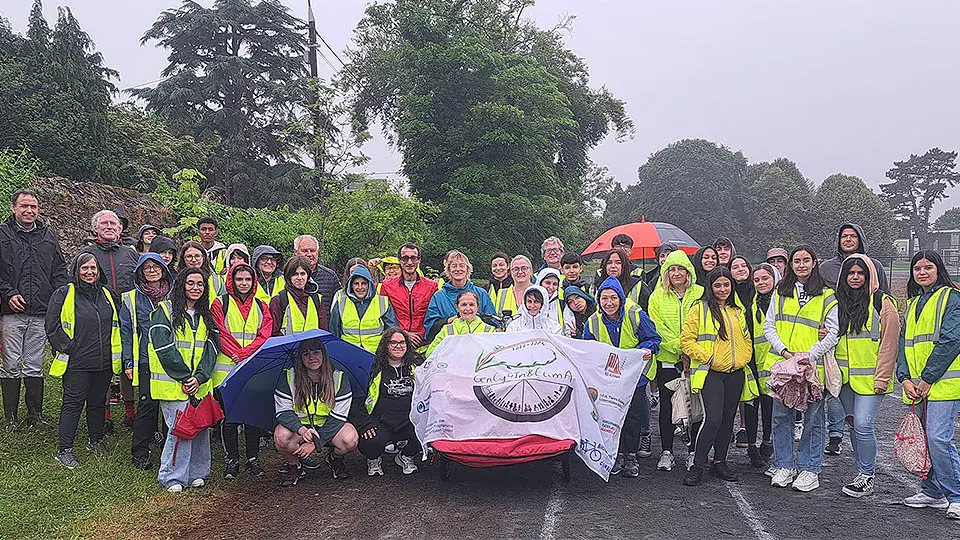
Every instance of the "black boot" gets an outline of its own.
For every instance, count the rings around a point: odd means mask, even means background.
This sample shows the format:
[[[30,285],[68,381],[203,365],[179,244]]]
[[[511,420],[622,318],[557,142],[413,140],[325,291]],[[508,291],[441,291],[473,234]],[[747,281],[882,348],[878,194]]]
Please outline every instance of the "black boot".
[[[28,425],[35,427],[46,426],[47,423],[42,414],[43,394],[43,377],[28,377],[24,378],[25,392],[25,399],[28,415]]]
[[[0,379],[0,391],[2,395],[4,415],[4,427],[9,428],[15,428],[18,424],[18,409],[19,405],[21,381],[19,377],[14,378],[4,378]]]
[[[703,477],[703,467],[695,464],[686,474],[682,482],[686,486],[695,486],[699,485],[702,481]]]
[[[748,456],[750,460],[751,466],[757,468],[761,468],[765,466],[766,460],[762,457],[760,449],[754,445],[750,445],[747,449]]]

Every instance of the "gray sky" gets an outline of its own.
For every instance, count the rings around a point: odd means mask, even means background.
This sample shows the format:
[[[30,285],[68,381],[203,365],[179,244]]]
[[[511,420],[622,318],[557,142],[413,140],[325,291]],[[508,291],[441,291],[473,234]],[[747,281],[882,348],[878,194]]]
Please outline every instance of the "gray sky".
[[[637,127],[636,138],[625,142],[605,141],[591,154],[596,163],[606,166],[624,184],[636,183],[636,170],[652,153],[681,138],[705,138],[743,152],[752,162],[788,156],[816,184],[837,171],[858,176],[876,190],[893,162],[936,146],[946,150],[960,150],[960,107],[955,93],[960,79],[954,68],[960,45],[960,2],[923,0],[902,1],[754,0],[663,2],[628,0],[542,0],[528,13],[542,26],[553,26],[564,14],[577,16],[566,45],[588,62],[594,87],[605,86],[624,101]],[[85,30],[93,37],[108,66],[120,71],[122,88],[157,80],[167,53],[150,45],[139,47],[139,38],[162,10],[180,5],[173,0],[45,0],[45,11],[52,26],[58,5],[69,5]],[[319,31],[338,51],[346,47],[368,1],[362,0],[315,0]],[[371,157],[367,171],[384,174],[400,170],[400,156],[377,134],[364,150]],[[3,0],[0,14],[10,19],[16,31],[24,32],[31,0]],[[306,0],[283,0],[299,16],[306,18]],[[329,76],[333,71],[321,61],[321,76]],[[934,217],[951,205],[949,200],[939,205]]]

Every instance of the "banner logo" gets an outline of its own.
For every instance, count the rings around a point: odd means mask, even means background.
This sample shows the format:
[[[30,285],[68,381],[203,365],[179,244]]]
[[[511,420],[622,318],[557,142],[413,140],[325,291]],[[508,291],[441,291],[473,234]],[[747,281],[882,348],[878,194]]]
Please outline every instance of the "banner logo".
[[[621,375],[622,362],[619,356],[615,353],[610,353],[604,370],[607,375],[618,377]]]

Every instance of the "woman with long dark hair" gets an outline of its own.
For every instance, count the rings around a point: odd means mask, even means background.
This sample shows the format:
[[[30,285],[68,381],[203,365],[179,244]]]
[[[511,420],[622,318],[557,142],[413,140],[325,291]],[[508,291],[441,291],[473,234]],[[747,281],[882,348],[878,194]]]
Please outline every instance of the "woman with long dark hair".
[[[345,478],[349,475],[344,460],[345,455],[357,448],[358,436],[356,429],[347,421],[352,397],[350,384],[341,371],[335,368],[321,339],[313,338],[300,342],[293,368],[286,369],[277,382],[274,395],[277,424],[274,430],[275,446],[286,462],[281,472],[281,486],[294,486],[304,473],[300,461],[323,449],[328,444],[332,444],[335,449],[325,457],[325,463],[332,469],[334,479]]]
[[[822,357],[837,345],[839,330],[835,292],[826,286],[819,272],[816,254],[811,246],[802,245],[795,248],[790,255],[786,274],[780,282],[771,300],[764,323],[764,334],[770,346],[770,353],[787,360],[799,353],[808,353],[810,363],[816,365],[820,380],[825,381]],[[795,456],[794,451],[793,426],[796,410],[774,399],[772,425],[775,469],[771,482],[772,486],[785,487],[792,485],[798,491],[807,492],[819,487],[819,474],[822,467],[825,424],[824,403],[822,399],[809,404],[803,415],[803,430]],[[819,328],[827,329],[823,338],[819,337]]]
[[[704,246],[697,250],[692,261],[696,271],[696,283],[701,286],[705,287],[706,279],[706,275],[718,265],[719,257],[717,251],[711,246]]]
[[[920,485],[920,492],[902,501],[907,506],[917,508],[929,507],[946,508],[947,518],[960,519],[960,460],[955,443],[957,418],[960,413],[960,296],[938,252],[925,250],[917,253],[911,261],[911,274],[907,288],[909,297],[901,339],[902,346],[897,358],[896,377],[903,385],[903,399],[905,403],[922,403],[921,410],[924,417],[931,469]]]
[[[219,333],[209,311],[207,276],[200,268],[187,268],[177,275],[170,293],[170,300],[162,301],[150,317],[150,389],[152,397],[159,402],[162,415],[169,430],[162,453],[158,481],[169,492],[177,493],[188,487],[202,487],[209,476],[211,457],[209,430],[204,430],[191,440],[179,439],[172,433],[178,411],[185,411],[191,399],[201,399],[212,392],[212,375],[219,348]]]
[[[609,276],[615,277],[619,282],[627,298],[638,305],[646,311],[649,306],[650,293],[640,276],[633,275],[628,253],[622,249],[612,249],[601,259],[600,275],[595,285],[598,289]]]
[[[758,399],[759,407],[747,407],[744,412],[748,443],[748,456],[753,467],[762,467],[773,454],[771,424],[773,401],[767,391],[766,384],[769,379],[770,367],[780,358],[769,354],[770,346],[764,334],[764,325],[767,311],[776,286],[780,279],[779,271],[769,263],[761,263],[753,271],[753,280],[755,292],[748,315],[753,339],[753,357],[750,364],[750,369],[755,370],[760,395]],[[756,445],[761,420],[764,433],[758,449]]]
[[[684,320],[680,338],[681,348],[689,358],[692,392],[699,394],[705,417],[696,436],[694,463],[683,480],[684,485],[693,486],[701,483],[710,448],[714,450],[711,472],[725,481],[735,481],[739,478],[727,465],[726,458],[736,413],[748,379],[744,370],[752,355],[752,344],[744,311],[735,301],[734,280],[730,270],[723,266],[718,266],[707,274],[707,285],[704,289],[702,300],[694,304]]]
[[[422,450],[413,426],[409,419],[411,406],[414,380],[413,373],[415,366],[423,363],[423,356],[417,353],[407,333],[400,328],[392,327],[384,332],[370,372],[368,393],[363,405],[354,408],[354,417],[352,421],[360,435],[358,443],[359,450],[367,459],[367,476],[383,475],[382,462],[385,447],[391,442],[408,441],[396,455],[394,461],[402,470],[403,474],[412,474],[418,470],[414,457]]]

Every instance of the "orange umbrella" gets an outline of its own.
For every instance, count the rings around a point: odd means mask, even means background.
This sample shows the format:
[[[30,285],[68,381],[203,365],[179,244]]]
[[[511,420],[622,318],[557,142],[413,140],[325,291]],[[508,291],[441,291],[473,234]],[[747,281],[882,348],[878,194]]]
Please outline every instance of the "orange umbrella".
[[[656,250],[662,243],[669,242],[676,244],[680,249],[690,255],[694,254],[699,248],[699,244],[680,228],[668,223],[640,221],[611,228],[597,238],[582,254],[585,258],[601,257],[610,250],[613,238],[619,234],[626,234],[633,239],[633,249],[629,255],[631,260],[651,259],[656,257]]]

